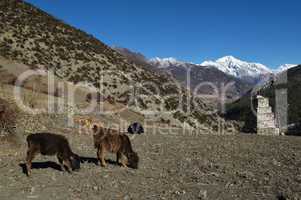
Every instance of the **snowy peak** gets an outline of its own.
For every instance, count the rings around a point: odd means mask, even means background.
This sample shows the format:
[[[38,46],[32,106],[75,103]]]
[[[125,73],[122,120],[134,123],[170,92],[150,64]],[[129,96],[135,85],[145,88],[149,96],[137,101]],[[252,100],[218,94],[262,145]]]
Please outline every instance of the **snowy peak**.
[[[214,67],[223,72],[227,74],[238,78],[251,77],[257,77],[264,74],[271,74],[272,72],[270,69],[263,65],[259,63],[251,63],[243,61],[232,56],[227,56],[220,58],[215,61],[204,61],[203,63],[199,64],[194,64],[194,65],[210,67]],[[169,58],[157,58],[149,59],[149,63],[161,69],[173,67],[184,67],[190,65],[194,63],[183,62],[171,57]]]
[[[215,62],[221,63],[225,63],[236,62],[237,63],[242,62],[242,61],[232,56],[227,56],[220,58]]]
[[[243,61],[233,56],[225,56],[214,61],[210,60],[204,62],[200,64],[196,64],[187,62],[180,61],[175,58],[171,57],[167,58],[161,58],[157,57],[149,60],[148,62],[154,66],[160,69],[165,69],[175,67],[188,67],[191,65],[196,65],[206,67],[213,67],[227,74],[241,79],[248,78],[255,78],[268,75],[275,73],[279,73],[289,69],[293,67],[297,66],[297,64],[285,64],[274,70],[269,69],[268,67],[262,64],[253,62],[249,62]]]
[[[244,61],[238,59],[232,56],[226,56],[221,58],[220,58],[215,61],[205,61],[200,65],[205,66],[210,66],[215,67],[223,72],[236,77],[238,78],[249,77],[255,77],[259,76],[263,74],[269,74],[273,72],[269,69],[269,68],[262,64],[258,63],[251,63]]]
[[[150,58],[149,63],[159,68],[163,68],[174,67],[182,66],[188,64],[188,63],[182,61],[178,61],[178,60],[172,57],[166,58],[161,58],[157,57],[152,59],[151,60]]]
[[[276,69],[276,73],[280,73],[294,67],[299,66],[296,64],[285,64],[280,66],[279,66],[277,70]]]

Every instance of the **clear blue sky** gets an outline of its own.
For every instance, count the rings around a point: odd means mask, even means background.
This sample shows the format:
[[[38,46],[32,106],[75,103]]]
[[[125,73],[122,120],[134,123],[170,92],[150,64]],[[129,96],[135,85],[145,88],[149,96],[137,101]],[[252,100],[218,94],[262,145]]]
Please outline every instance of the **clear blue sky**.
[[[107,44],[125,47],[142,53],[149,58],[154,57],[174,57],[180,60],[199,63],[207,59],[215,59],[227,55],[232,55],[247,61],[260,62],[273,68],[281,64],[290,63],[294,64],[301,63],[301,1],[297,0],[192,0],[88,0],[84,1],[70,0],[27,0],[58,18],[91,34]]]

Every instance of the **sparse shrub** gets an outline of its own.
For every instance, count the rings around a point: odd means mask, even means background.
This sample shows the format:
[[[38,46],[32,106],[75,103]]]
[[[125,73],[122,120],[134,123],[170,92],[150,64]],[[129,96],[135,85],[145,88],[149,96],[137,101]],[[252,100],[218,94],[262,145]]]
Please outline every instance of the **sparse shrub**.
[[[186,116],[182,113],[179,111],[178,111],[174,113],[173,116],[176,120],[177,119],[183,123],[187,120],[187,116]]]
[[[35,70],[39,68],[37,65],[37,62],[35,60],[30,66],[31,71],[32,70]],[[26,63],[25,61],[24,63]]]
[[[206,115],[200,112],[194,112],[192,113],[194,117],[198,120],[198,122],[202,124],[202,123],[206,123],[207,117]]]
[[[6,38],[8,39],[4,39],[6,43],[7,42],[9,44],[13,44],[14,43],[12,39]]]
[[[37,100],[38,100],[40,95],[40,91],[35,85],[32,88],[28,87],[28,89],[32,91],[28,92],[25,92],[23,97],[24,103],[28,106],[33,109],[35,108],[37,104]]]
[[[2,135],[6,133],[14,133],[15,131],[17,115],[18,112],[16,108],[14,109],[12,105],[11,105],[6,101],[2,99],[0,99],[0,135]]]
[[[137,100],[139,104],[139,105],[141,108],[146,110],[147,109],[149,108],[147,106],[141,98],[138,98]]]
[[[155,104],[159,105],[161,102],[157,97],[155,100]]]
[[[116,102],[115,98],[110,95],[105,99],[111,104],[114,105]]]
[[[172,122],[168,119],[160,118],[160,122],[164,124],[170,124]]]

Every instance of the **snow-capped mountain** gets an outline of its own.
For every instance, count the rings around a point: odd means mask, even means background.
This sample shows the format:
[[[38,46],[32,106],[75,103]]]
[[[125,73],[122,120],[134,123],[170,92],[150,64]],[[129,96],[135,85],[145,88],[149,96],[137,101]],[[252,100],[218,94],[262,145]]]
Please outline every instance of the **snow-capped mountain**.
[[[154,58],[150,60],[149,59],[149,63],[155,66],[160,69],[175,67],[183,67],[187,66],[196,65],[200,67],[213,67],[225,73],[225,74],[233,76],[237,78],[247,80],[253,82],[258,82],[258,79],[262,79],[262,77],[265,77],[271,74],[273,74],[273,71],[264,65],[259,63],[251,63],[244,61],[238,59],[232,56],[227,56],[220,58],[215,61],[204,61],[204,62],[200,64],[186,63],[188,62],[179,61],[174,58]]]
[[[299,66],[296,64],[285,64],[280,66],[279,66],[277,70],[276,69],[276,73],[280,73],[294,67]]]
[[[283,65],[278,68],[273,70],[262,64],[253,62],[249,62],[243,61],[232,56],[226,56],[213,61],[205,61],[200,64],[196,64],[187,62],[179,61],[174,58],[154,58],[148,61],[147,62],[156,69],[160,71],[166,72],[182,83],[186,86],[187,80],[188,82],[187,75],[188,72],[191,76],[189,78],[190,87],[192,90],[198,87],[200,83],[209,82],[216,84],[233,82],[235,83],[228,94],[227,98],[231,101],[238,97],[243,95],[252,88],[257,85],[261,85],[265,83],[270,80],[273,76],[281,72],[296,66],[296,65],[289,64]],[[206,88],[202,88],[202,93],[206,94],[210,92],[210,89]],[[187,71],[188,68],[191,71]]]
[[[160,69],[175,67],[188,67],[192,65],[196,65],[204,67],[213,67],[227,74],[235,77],[241,79],[251,79],[261,77],[265,77],[270,75],[274,73],[276,74],[287,70],[293,67],[298,66],[297,64],[286,64],[279,66],[276,70],[272,70],[263,64],[243,61],[232,56],[226,56],[213,61],[209,60],[204,62],[200,64],[196,64],[187,62],[180,61],[175,58],[171,57],[167,58],[161,58],[157,57],[149,60],[148,63]]]
[[[189,85],[189,87],[192,91],[197,88],[199,93],[204,94],[211,94],[212,90],[212,87],[205,85],[200,88],[200,84],[209,82],[218,86],[222,83],[224,84],[231,83],[235,83],[231,87],[227,92],[227,99],[232,100],[236,99],[246,93],[253,85],[255,81],[248,81],[242,80],[238,78],[228,74],[220,70],[216,67],[208,66],[201,66],[200,64],[196,64],[187,62],[179,61],[174,58],[154,58],[150,60],[149,59],[148,63],[156,68],[161,72],[166,72],[177,80],[185,86]]]
[[[186,64],[192,64],[194,63],[189,63],[181,61],[179,61],[176,59],[172,57],[166,58],[161,58],[157,57],[152,59],[151,60],[150,58],[149,63],[159,68],[164,69],[162,68],[175,67],[182,66]]]
[[[204,66],[210,66],[215,67],[220,70],[227,74],[234,76],[238,78],[251,77],[257,77],[261,75],[268,74],[272,74],[272,72],[269,68],[262,64],[258,63],[251,63],[244,61],[242,61],[232,56],[226,56],[214,61],[205,61],[199,65]]]

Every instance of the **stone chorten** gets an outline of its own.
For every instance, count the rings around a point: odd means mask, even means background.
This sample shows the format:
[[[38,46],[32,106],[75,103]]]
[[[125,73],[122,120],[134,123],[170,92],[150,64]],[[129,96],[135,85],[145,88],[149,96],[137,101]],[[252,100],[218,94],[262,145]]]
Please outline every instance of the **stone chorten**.
[[[260,135],[279,135],[279,130],[276,126],[275,120],[275,116],[270,105],[269,104],[269,99],[262,96],[257,96],[258,103],[257,112],[257,134]]]

